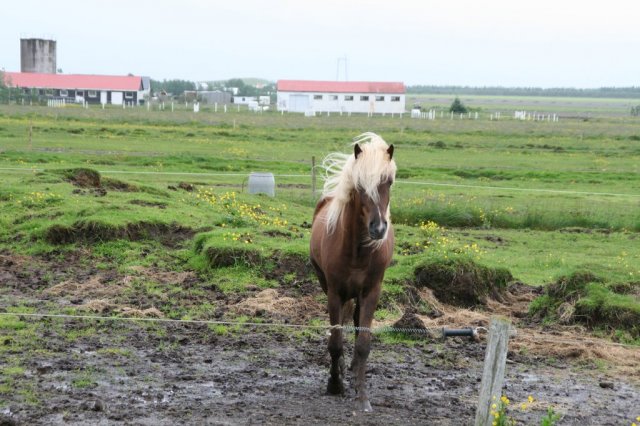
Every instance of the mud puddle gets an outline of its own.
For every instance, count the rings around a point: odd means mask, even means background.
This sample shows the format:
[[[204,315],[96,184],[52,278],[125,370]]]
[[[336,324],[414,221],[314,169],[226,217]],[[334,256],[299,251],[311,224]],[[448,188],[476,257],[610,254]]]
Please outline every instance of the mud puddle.
[[[37,401],[27,402],[19,395],[10,396],[0,418],[15,424],[69,424],[73,425],[104,424],[169,425],[178,423],[223,425],[230,424],[375,424],[384,425],[417,424],[450,425],[472,424],[484,355],[484,344],[458,340],[443,342],[419,342],[412,346],[375,342],[369,363],[368,382],[374,414],[354,413],[354,393],[347,375],[347,394],[343,397],[325,395],[325,387],[329,360],[325,353],[326,339],[325,335],[292,335],[248,329],[245,333],[222,336],[212,335],[206,327],[192,325],[149,330],[132,324],[111,332],[107,326],[100,327],[97,336],[70,343],[49,345],[46,356],[38,354],[28,362],[23,378],[32,382]],[[640,396],[639,386],[620,379],[604,378],[569,365],[551,366],[533,360],[511,359],[507,367],[505,392],[513,402],[512,416],[521,424],[537,424],[549,405],[564,416],[558,424],[616,425],[629,423]],[[537,400],[524,411],[517,408],[530,394]],[[603,379],[612,386],[602,388]]]

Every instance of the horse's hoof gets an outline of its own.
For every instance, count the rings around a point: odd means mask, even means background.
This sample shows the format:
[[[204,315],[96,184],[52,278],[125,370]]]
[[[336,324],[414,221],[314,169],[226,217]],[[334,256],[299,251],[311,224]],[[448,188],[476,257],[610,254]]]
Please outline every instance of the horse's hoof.
[[[357,400],[356,403],[356,408],[358,411],[365,412],[372,412],[373,410],[369,400]]]
[[[340,380],[333,380],[331,377],[328,382],[327,388],[327,392],[332,395],[344,395],[345,391],[344,385],[342,381]]]

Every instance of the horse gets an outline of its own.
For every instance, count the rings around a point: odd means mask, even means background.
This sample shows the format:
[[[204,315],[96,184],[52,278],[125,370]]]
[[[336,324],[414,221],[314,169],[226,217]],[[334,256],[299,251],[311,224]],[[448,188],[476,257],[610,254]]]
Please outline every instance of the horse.
[[[343,379],[345,366],[343,352],[342,325],[353,315],[356,339],[351,368],[355,376],[356,406],[359,411],[373,411],[366,392],[365,378],[367,358],[370,352],[372,319],[381,293],[381,285],[385,271],[391,261],[394,243],[394,234],[390,219],[390,190],[395,178],[396,165],[393,159],[394,148],[374,133],[364,133],[354,140],[352,154],[333,153],[328,155],[323,163],[326,173],[322,197],[315,208],[311,230],[310,249],[310,259],[322,288],[328,299],[328,311],[331,327],[328,349],[331,358],[330,375],[327,386],[327,393],[336,395],[345,393]]]

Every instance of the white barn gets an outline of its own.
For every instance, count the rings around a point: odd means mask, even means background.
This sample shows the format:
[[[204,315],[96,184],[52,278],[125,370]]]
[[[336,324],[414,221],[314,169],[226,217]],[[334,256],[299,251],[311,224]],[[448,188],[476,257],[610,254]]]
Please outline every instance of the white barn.
[[[405,113],[405,102],[406,92],[404,84],[399,82],[358,82],[324,81],[278,80],[277,85],[277,106],[278,110],[293,112],[330,112],[353,113]]]

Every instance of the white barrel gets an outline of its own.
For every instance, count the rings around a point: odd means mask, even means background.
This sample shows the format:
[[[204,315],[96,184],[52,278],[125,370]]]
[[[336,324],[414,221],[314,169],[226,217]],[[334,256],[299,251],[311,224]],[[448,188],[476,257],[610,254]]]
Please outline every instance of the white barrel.
[[[275,194],[275,181],[273,173],[263,172],[255,172],[250,174],[248,182],[248,193],[253,194],[263,193],[273,197]]]

